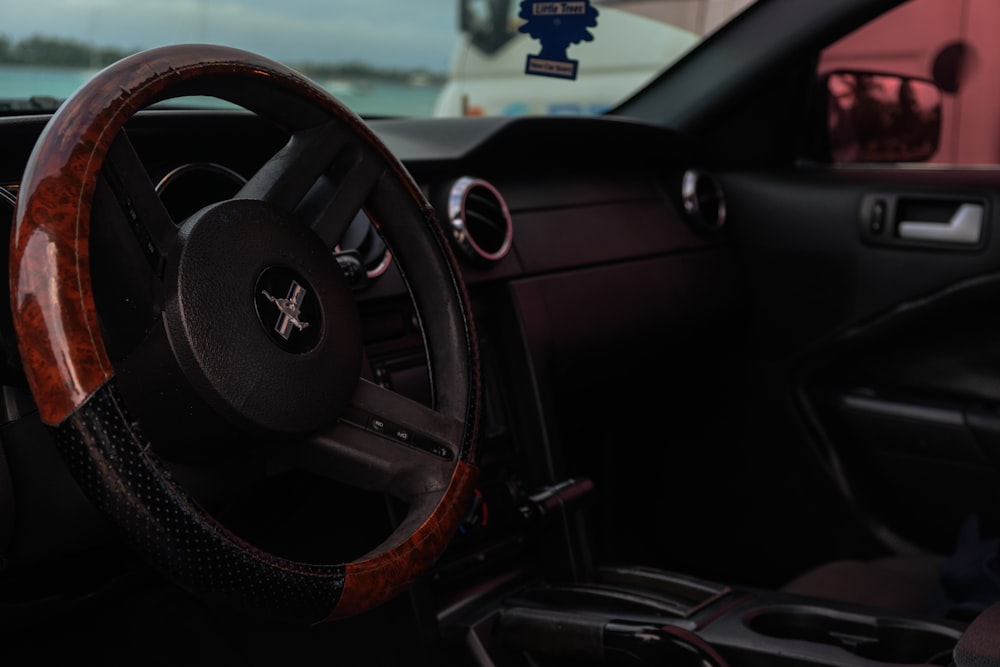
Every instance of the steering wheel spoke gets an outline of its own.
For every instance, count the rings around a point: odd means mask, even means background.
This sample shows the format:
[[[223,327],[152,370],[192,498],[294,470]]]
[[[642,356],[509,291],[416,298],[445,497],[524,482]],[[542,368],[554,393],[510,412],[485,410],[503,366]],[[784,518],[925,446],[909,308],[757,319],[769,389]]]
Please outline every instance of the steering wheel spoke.
[[[288,449],[285,460],[300,468],[367,490],[383,492],[407,501],[425,494],[440,492],[447,486],[460,447],[464,425],[405,397],[361,379],[352,401],[333,428],[312,436]]]
[[[96,220],[91,237],[92,279],[96,283],[95,300],[110,357],[114,360],[121,359],[147,334],[162,312],[165,296],[163,273],[165,258],[175,239],[177,231],[169,215],[159,199],[144,167],[125,133],[121,132],[112,144],[106,161],[97,180],[91,211],[92,222]],[[130,280],[122,281],[121,275],[130,275]]]
[[[158,195],[145,167],[125,131],[120,131],[110,146],[103,170],[107,182],[119,204],[121,212],[144,253],[158,275],[162,273],[162,264],[171,248],[177,233],[177,227]]]
[[[335,119],[294,132],[285,145],[266,162],[243,186],[235,198],[265,201],[287,211],[295,210],[306,194],[342,151],[350,144],[350,138],[339,123]]]
[[[242,188],[235,197],[265,201],[287,211],[294,211],[331,249],[336,246],[386,170],[381,158],[350,136],[341,125],[333,120],[320,125],[295,132],[288,141],[268,162],[264,164]]]
[[[351,223],[386,171],[385,166],[369,151],[360,146],[352,146],[342,150],[328,172],[327,178],[319,182],[300,208],[303,216],[313,230],[324,242],[331,249],[341,241]]]

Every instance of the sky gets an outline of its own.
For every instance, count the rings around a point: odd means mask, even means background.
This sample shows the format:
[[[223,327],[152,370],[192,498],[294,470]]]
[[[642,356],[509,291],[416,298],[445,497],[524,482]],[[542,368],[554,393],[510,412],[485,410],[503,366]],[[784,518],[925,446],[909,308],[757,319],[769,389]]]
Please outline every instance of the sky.
[[[287,63],[360,61],[381,67],[422,68],[445,72],[456,41],[458,0],[0,0],[0,34],[14,40],[38,34],[73,39],[103,47],[115,47],[128,50],[185,42],[217,42],[249,50]]]

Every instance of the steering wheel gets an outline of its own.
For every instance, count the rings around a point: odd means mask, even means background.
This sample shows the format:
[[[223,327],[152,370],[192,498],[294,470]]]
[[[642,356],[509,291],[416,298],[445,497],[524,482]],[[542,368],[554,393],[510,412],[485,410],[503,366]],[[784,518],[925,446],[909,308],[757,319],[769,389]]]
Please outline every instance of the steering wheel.
[[[259,55],[221,46],[187,45],[146,50],[106,68],[65,102],[49,121],[34,149],[22,181],[11,243],[10,274],[14,322],[21,358],[38,411],[77,482],[128,542],[169,579],[201,597],[256,613],[313,624],[364,612],[389,600],[416,580],[440,557],[468,508],[476,478],[475,443],[480,411],[478,354],[468,301],[454,257],[430,205],[403,166],[358,116],[302,75]],[[200,469],[298,470],[400,499],[407,514],[373,550],[345,563],[306,563],[250,542],[212,513],[182,472]],[[190,95],[216,96],[274,122],[286,140],[231,199],[207,206],[185,220],[173,220],[160,201],[125,126],[137,112],[155,102]],[[363,378],[363,342],[357,301],[332,250],[361,209],[382,234],[405,283],[422,335],[431,381],[431,408]],[[336,516],[324,524],[337,538]]]

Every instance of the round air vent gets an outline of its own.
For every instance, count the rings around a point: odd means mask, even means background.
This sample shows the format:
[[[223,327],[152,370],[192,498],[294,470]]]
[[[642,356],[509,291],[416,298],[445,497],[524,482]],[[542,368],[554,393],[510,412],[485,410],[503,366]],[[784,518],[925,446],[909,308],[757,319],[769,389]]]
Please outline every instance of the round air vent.
[[[510,249],[512,241],[512,221],[507,205],[495,187],[483,180],[464,176],[455,182],[450,191],[448,201],[448,218],[452,239],[465,257],[481,265],[489,265],[500,261]]]
[[[724,226],[726,219],[726,205],[721,185],[716,178],[705,172],[697,170],[687,170],[684,175],[682,181],[682,200],[685,213],[701,227],[710,230],[717,230]]]

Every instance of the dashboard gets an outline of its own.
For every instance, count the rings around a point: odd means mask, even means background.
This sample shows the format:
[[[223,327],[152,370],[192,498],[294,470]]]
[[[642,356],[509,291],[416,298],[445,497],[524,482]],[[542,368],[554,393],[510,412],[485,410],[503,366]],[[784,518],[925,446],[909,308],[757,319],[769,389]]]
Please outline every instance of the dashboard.
[[[739,294],[736,263],[726,236],[724,199],[717,181],[699,167],[685,138],[660,128],[609,118],[429,119],[425,120],[372,120],[369,125],[412,174],[451,239],[472,303],[482,352],[484,412],[479,452],[482,473],[473,504],[452,546],[433,573],[434,596],[440,606],[457,599],[485,577],[541,567],[556,577],[581,576],[594,565],[576,534],[545,534],[546,514],[592,496],[602,444],[588,442],[588,431],[620,428],[623,410],[645,411],[649,404],[667,400],[694,407],[699,397],[676,394],[680,386],[704,386],[705,359],[713,363],[721,322],[730,319]],[[127,125],[129,137],[174,221],[210,203],[229,198],[287,139],[282,131],[256,116],[239,111],[151,110],[137,114]],[[362,209],[336,251],[351,278],[362,320],[367,378],[419,401],[429,402],[430,391],[420,330],[391,253]],[[0,218],[11,219],[18,182],[47,117],[29,116],[0,121]],[[30,445],[8,445],[15,498],[7,512],[32,523],[79,524],[78,511],[38,506],[37,493],[18,487],[17,480],[35,476],[17,469],[43,465],[20,459]],[[0,323],[7,354],[7,424],[13,424],[32,412],[19,373],[8,306]],[[10,551],[29,560],[52,550],[75,550],[48,530],[28,543],[11,544]],[[669,373],[677,380],[651,394],[645,387]],[[539,562],[524,555],[533,551],[560,556]],[[613,387],[614,397],[602,397],[599,387]]]

